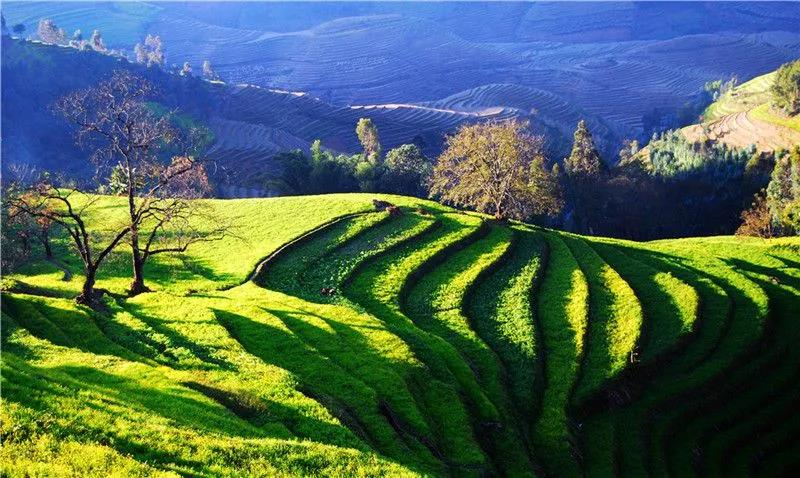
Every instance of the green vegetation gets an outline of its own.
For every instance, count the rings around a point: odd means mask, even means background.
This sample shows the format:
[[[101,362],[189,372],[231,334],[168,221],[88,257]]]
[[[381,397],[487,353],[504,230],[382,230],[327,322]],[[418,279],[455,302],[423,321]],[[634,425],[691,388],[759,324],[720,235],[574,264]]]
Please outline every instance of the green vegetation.
[[[576,381],[581,358],[584,352],[584,339],[588,318],[588,284],[575,259],[561,237],[553,232],[545,235],[548,246],[548,264],[538,295],[537,311],[544,345],[545,370],[544,375],[547,385],[543,393],[540,412],[534,430],[534,446],[540,453],[546,469],[553,473],[561,473],[565,476],[578,476],[579,472],[571,448],[573,442],[567,414],[571,392]]]
[[[772,94],[772,101],[776,107],[782,110],[789,115],[795,115],[800,113],[800,60],[783,64],[777,71],[773,83],[770,90]]]
[[[798,101],[798,71],[800,71],[800,60],[783,65],[780,69],[752,79],[740,85],[728,89],[706,108],[702,115],[702,121],[706,123],[716,121],[737,113],[746,113],[751,118],[775,125],[795,130],[800,132],[800,118],[797,114]]]
[[[746,82],[732,88],[727,88],[724,93],[715,99],[714,103],[708,106],[703,113],[703,121],[711,121],[719,119],[725,116],[739,112],[744,112],[769,102],[771,97],[770,89],[775,77],[775,71],[767,74],[756,77]]]
[[[213,243],[199,243],[180,256],[156,256],[144,266],[154,292],[125,297],[131,267],[129,249],[120,246],[100,268],[97,287],[110,291],[95,310],[73,302],[80,289],[81,263],[71,256],[68,239],[58,231],[51,240],[58,266],[39,257],[2,279],[2,384],[0,474],[7,476],[56,475],[173,476],[646,476],[772,476],[797,469],[798,335],[794,313],[800,296],[800,243],[796,238],[764,239],[725,237],[637,242],[584,237],[458,212],[433,202],[399,196],[343,194],[251,200],[201,200],[217,213],[235,217],[238,234]],[[104,224],[125,214],[124,197],[99,197],[92,208],[93,224]],[[376,212],[371,199],[387,200],[400,208]]]
[[[775,124],[798,131],[800,131],[800,115],[790,116],[780,115],[773,111],[769,104],[762,104],[749,111],[749,114],[752,118]]]
[[[581,402],[597,391],[604,382],[620,373],[630,359],[638,340],[642,321],[641,307],[635,295],[626,282],[592,250],[587,243],[577,237],[565,237],[566,242],[581,268],[589,286],[589,320],[586,336],[587,349],[584,358],[580,379],[574,393],[576,402]]]

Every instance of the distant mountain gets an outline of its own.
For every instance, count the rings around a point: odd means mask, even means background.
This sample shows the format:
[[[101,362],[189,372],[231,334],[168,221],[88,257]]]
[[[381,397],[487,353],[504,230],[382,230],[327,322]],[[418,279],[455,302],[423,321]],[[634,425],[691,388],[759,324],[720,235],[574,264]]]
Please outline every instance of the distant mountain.
[[[449,103],[536,113],[541,122],[566,130],[574,128],[576,116],[588,118],[606,138],[611,152],[624,137],[647,138],[652,131],[681,125],[677,112],[693,101],[706,81],[735,75],[745,80],[775,69],[778,65],[800,55],[800,3],[792,2],[456,2],[177,2],[159,3],[9,2],[2,6],[9,23],[24,22],[30,31],[41,17],[49,17],[67,30],[99,28],[110,46],[129,50],[149,32],[162,36],[169,63],[190,62],[196,68],[207,59],[228,82],[303,92],[338,106],[383,104],[424,105]],[[459,103],[447,100],[459,96]]]
[[[217,183],[220,195],[237,196],[265,195],[271,192],[262,189],[265,178],[279,173],[280,166],[270,159],[275,153],[296,148],[307,149],[314,139],[321,139],[324,146],[335,151],[352,153],[361,150],[354,130],[359,117],[368,116],[377,124],[383,144],[387,149],[413,141],[423,144],[427,154],[438,154],[445,134],[456,129],[462,123],[488,119],[499,119],[521,114],[510,108],[473,108],[466,112],[432,106],[399,104],[350,107],[331,105],[304,93],[272,90],[255,86],[216,83],[169,74],[156,68],[145,68],[122,59],[89,51],[12,39],[4,35],[2,47],[2,116],[3,130],[2,153],[4,164],[27,163],[80,178],[89,176],[88,153],[75,147],[68,125],[49,110],[56,99],[70,91],[95,84],[119,68],[130,69],[146,77],[158,86],[161,93],[160,102],[185,114],[211,130],[215,139],[208,153],[218,166]],[[547,125],[536,123],[538,129],[547,129]],[[555,138],[559,134],[555,130],[547,135]]]

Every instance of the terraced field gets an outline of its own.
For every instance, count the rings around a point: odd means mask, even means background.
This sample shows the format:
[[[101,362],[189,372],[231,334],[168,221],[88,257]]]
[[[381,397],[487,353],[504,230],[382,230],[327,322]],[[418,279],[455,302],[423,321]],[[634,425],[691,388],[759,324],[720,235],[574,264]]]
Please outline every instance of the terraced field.
[[[380,196],[402,207],[400,216],[374,211],[370,195],[351,194],[292,198],[208,201],[221,211],[237,211],[247,242],[232,238],[193,249],[181,260],[167,259],[149,265],[152,293],[125,299],[128,258],[124,250],[116,251],[97,284],[110,291],[99,311],[76,306],[70,298],[80,289],[77,263],[65,261],[75,275],[69,280],[44,260],[2,279],[2,386],[0,472],[5,476],[55,475],[356,476],[789,476],[800,467],[797,407],[800,402],[797,310],[800,305],[800,240],[717,237],[639,243],[581,236],[459,212],[429,201],[393,196]],[[100,214],[116,214],[118,198],[105,198]]]
[[[646,140],[653,125],[644,117],[670,115],[694,100],[706,82],[736,74],[741,80],[756,77],[800,56],[800,7],[794,2],[716,4],[712,2],[681,4],[666,2],[601,2],[590,6],[563,2],[494,3],[410,2],[282,2],[266,5],[255,2],[158,3],[8,2],[3,11],[10,24],[22,22],[31,33],[40,19],[48,16],[67,31],[100,29],[108,46],[129,51],[149,33],[161,36],[169,64],[180,65],[187,60],[198,72],[203,61],[209,59],[226,83],[303,92],[321,101],[287,103],[278,98],[254,98],[254,106],[264,105],[259,115],[246,120],[233,115],[225,118],[280,129],[307,142],[321,136],[333,148],[350,152],[357,148],[350,118],[354,115],[374,115],[383,122],[384,146],[394,146],[421,134],[435,151],[455,124],[468,120],[478,111],[529,116],[570,138],[578,119],[586,119],[609,157],[617,153],[623,138]],[[300,122],[293,108],[299,106],[309,122]],[[285,148],[294,147],[292,141],[276,143]],[[273,115],[287,120],[277,127]],[[253,147],[250,156],[257,159],[259,148]],[[335,121],[340,113],[348,121]]]
[[[776,72],[772,72],[757,77],[740,85],[723,95],[705,110],[703,117],[704,123],[686,127],[681,130],[685,137],[691,141],[700,141],[705,138],[720,142],[735,148],[746,148],[753,145],[760,151],[772,151],[789,148],[800,143],[800,117],[788,117],[772,109],[770,89]]]

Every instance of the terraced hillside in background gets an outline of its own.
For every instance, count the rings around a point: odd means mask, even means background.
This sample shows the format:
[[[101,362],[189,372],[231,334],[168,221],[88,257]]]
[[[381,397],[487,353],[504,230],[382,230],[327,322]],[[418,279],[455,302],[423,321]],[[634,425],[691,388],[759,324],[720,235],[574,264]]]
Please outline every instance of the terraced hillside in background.
[[[448,104],[450,109],[513,109],[526,114],[535,111],[539,121],[572,132],[576,115],[601,126],[595,133],[612,156],[623,138],[648,139],[650,130],[677,126],[668,119],[699,93],[706,82],[735,75],[743,79],[753,78],[800,56],[800,6],[795,2],[597,2],[589,4],[562,2],[292,2],[183,2],[88,3],[84,2],[7,2],[2,9],[10,25],[22,21],[31,33],[40,19],[48,16],[67,31],[100,29],[109,47],[131,50],[149,33],[161,35],[169,64],[189,62],[198,72],[203,61],[209,59],[226,82],[302,92],[336,106],[367,105],[409,105]],[[452,115],[407,106],[394,111],[400,123],[407,124],[424,117],[437,127],[436,143],[449,128]]]
[[[2,43],[3,105],[2,118],[4,125],[2,151],[5,164],[29,164],[40,169],[63,173],[73,178],[89,178],[92,172],[84,151],[75,146],[71,130],[63,119],[53,114],[50,107],[59,97],[77,89],[87,88],[107,79],[115,69],[127,69],[138,75],[145,75],[159,90],[157,101],[187,117],[196,125],[208,129],[212,140],[207,151],[208,159],[215,163],[217,194],[221,197],[259,197],[277,193],[265,188],[265,183],[279,175],[283,165],[272,158],[276,153],[298,149],[306,151],[315,139],[320,139],[325,147],[335,152],[352,153],[362,150],[354,130],[360,117],[371,117],[378,127],[382,144],[387,149],[415,141],[423,145],[425,152],[432,157],[438,154],[445,134],[465,123],[519,116],[519,112],[511,108],[488,108],[466,111],[415,105],[335,106],[304,93],[274,90],[250,85],[233,86],[181,77],[94,52],[18,40],[3,36]],[[533,123],[538,131],[557,131],[533,117]]]
[[[125,299],[130,255],[122,247],[104,268],[98,286],[111,291],[97,312],[74,304],[80,281],[78,263],[66,255],[63,239],[56,247],[75,276],[65,281],[61,269],[41,260],[2,280],[2,389],[0,465],[4,476],[54,475],[341,476],[792,476],[800,470],[799,365],[800,240],[766,240],[720,237],[639,243],[574,235],[457,211],[429,201],[393,196],[378,196],[402,207],[397,217],[373,209],[370,195],[353,194],[267,199],[207,201],[219,213],[237,217],[242,237],[196,245],[185,255],[148,264],[149,285],[156,291]],[[103,197],[95,214],[123,214],[119,198]]]
[[[759,151],[789,150],[792,146],[800,144],[800,116],[790,117],[774,109],[770,91],[776,72],[772,72],[757,77],[738,86],[723,95],[706,109],[703,115],[703,123],[689,126],[682,129],[684,136],[691,141],[700,141],[705,138],[736,148],[746,148],[754,144]]]

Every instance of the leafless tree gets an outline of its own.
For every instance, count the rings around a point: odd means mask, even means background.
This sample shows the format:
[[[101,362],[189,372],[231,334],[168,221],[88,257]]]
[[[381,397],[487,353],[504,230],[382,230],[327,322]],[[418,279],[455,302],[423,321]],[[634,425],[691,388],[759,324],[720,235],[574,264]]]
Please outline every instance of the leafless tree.
[[[189,62],[184,62],[183,66],[179,74],[182,76],[192,76],[192,70],[191,66]]]
[[[91,37],[90,42],[91,48],[99,52],[107,52],[107,49],[102,38],[99,30],[95,29]]]
[[[50,240],[54,223],[45,217],[32,217],[19,211],[13,211],[4,204],[4,245],[9,245],[7,234],[17,235],[11,242],[17,242],[20,247],[18,252],[23,256],[27,257],[31,248],[30,240],[35,240],[40,243],[48,260],[52,259],[53,255]],[[36,167],[26,163],[12,163],[6,165],[7,171],[3,181],[2,199],[5,204],[11,202],[36,183],[41,178],[41,174]]]
[[[132,255],[133,280],[130,290],[131,296],[146,291],[144,265],[148,258],[159,253],[184,251],[193,243],[221,238],[228,234],[230,227],[223,220],[209,221],[217,225],[209,229],[193,228],[194,215],[209,214],[200,210],[200,204],[189,200],[209,194],[210,189],[202,160],[197,158],[200,133],[196,130],[184,131],[173,124],[171,114],[157,114],[147,102],[157,95],[152,83],[125,71],[116,71],[111,78],[89,89],[74,92],[60,99],[54,107],[77,127],[76,136],[78,144],[91,149],[98,180],[107,186],[106,191],[126,196],[128,237]]]
[[[57,224],[64,228],[72,239],[84,266],[84,281],[80,295],[75,299],[79,303],[95,307],[98,298],[94,288],[99,267],[112,251],[130,231],[130,226],[120,225],[109,237],[103,245],[97,247],[97,243],[102,241],[97,234],[90,231],[86,224],[87,212],[98,197],[86,195],[75,189],[60,188],[45,178],[36,184],[24,189],[20,194],[13,196],[9,201],[10,215],[23,214],[32,218]]]
[[[138,43],[135,45],[134,50],[137,63],[144,64],[149,67],[154,65],[159,66],[162,68],[165,66],[165,56],[162,47],[161,37],[148,34],[145,39],[144,44]]]
[[[214,70],[209,60],[204,60],[202,67],[202,73],[204,78],[212,81],[219,80],[219,76]]]
[[[52,19],[41,19],[38,25],[37,33],[39,37],[43,42],[55,44],[64,44],[66,39],[66,34],[63,29],[59,29]]]

